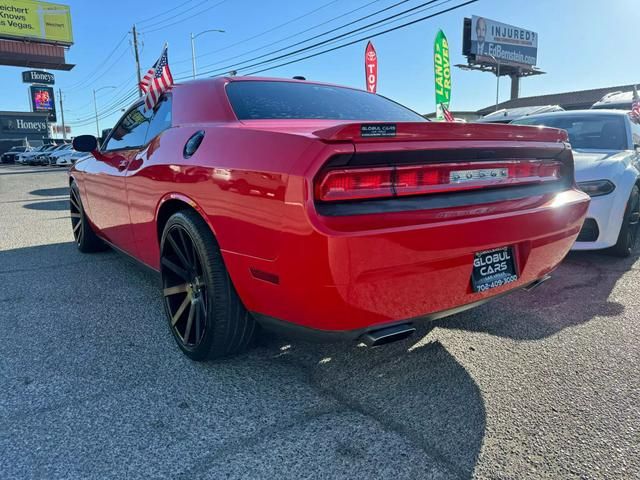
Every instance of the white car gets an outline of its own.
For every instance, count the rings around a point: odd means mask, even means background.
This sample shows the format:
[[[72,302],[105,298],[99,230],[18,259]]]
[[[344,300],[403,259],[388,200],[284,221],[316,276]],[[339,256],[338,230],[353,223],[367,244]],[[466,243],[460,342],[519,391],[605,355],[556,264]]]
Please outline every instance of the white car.
[[[49,154],[48,159],[49,161],[49,165],[56,165],[57,159],[62,155],[67,154],[70,150],[71,152],[71,144],[62,144]]]
[[[634,91],[628,91],[624,92],[620,91],[612,92],[606,95],[591,107],[593,109],[622,109],[627,111],[631,110],[634,97]]]
[[[563,129],[568,132],[575,163],[575,177],[580,188],[592,197],[586,220],[574,245],[573,250],[587,250],[610,249],[611,253],[621,256],[628,256],[637,242],[640,213],[640,121],[623,110],[592,110],[557,112],[533,116],[517,120],[513,123],[523,125],[541,125]]]
[[[87,152],[80,152],[73,150],[66,150],[64,154],[59,155],[56,160],[56,166],[69,166],[74,164],[79,159],[87,156]]]
[[[16,158],[16,163],[27,164],[30,158],[35,157],[43,152],[47,147],[47,145],[42,145],[35,148],[31,149],[19,154]]]

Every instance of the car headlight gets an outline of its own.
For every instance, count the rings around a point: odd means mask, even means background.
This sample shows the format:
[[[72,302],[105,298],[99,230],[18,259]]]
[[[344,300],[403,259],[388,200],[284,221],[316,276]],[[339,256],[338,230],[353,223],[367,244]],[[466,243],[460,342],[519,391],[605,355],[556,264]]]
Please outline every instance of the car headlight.
[[[611,181],[607,180],[598,180],[594,181],[579,182],[578,185],[579,188],[586,193],[591,197],[606,195],[610,193],[615,189],[615,185]]]

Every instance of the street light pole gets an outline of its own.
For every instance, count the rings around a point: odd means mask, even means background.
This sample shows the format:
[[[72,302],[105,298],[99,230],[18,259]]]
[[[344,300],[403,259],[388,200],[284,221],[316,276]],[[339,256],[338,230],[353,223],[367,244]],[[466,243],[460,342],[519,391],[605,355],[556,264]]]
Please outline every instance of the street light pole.
[[[58,94],[59,98],[61,116],[63,140],[67,139],[66,135],[66,131],[64,115],[63,101],[63,97],[61,89],[59,88]]]
[[[492,55],[488,55],[489,57],[493,59],[496,65],[496,75],[497,79],[496,92],[496,96],[495,111],[499,110],[498,109],[499,99],[499,92],[500,70],[500,61],[496,57]]]
[[[94,109],[95,113],[96,129],[97,134],[96,137],[99,138],[100,136],[99,122],[97,105],[96,94],[98,91],[109,88],[118,88],[114,86],[105,86],[98,89],[93,89],[93,93]]]
[[[194,40],[199,36],[205,33],[211,32],[224,33],[226,31],[219,29],[209,29],[211,30],[206,30],[198,33],[194,35],[194,33],[190,34],[191,45],[192,59],[192,78],[195,79],[196,77],[196,61],[195,48],[195,44]]]

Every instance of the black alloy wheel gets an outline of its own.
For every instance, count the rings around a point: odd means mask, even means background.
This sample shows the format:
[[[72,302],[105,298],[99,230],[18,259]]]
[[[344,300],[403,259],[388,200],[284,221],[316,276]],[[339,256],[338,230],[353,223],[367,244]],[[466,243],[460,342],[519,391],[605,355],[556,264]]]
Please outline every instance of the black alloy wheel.
[[[638,241],[640,222],[640,190],[637,185],[634,185],[628,200],[625,211],[622,224],[616,245],[610,249],[612,254],[621,257],[626,257],[630,256],[636,246]]]
[[[161,262],[164,300],[172,330],[177,339],[185,350],[196,350],[205,335],[209,286],[203,273],[202,262],[195,248],[194,241],[187,230],[180,225],[173,225],[166,233],[163,246]]]
[[[70,187],[70,214],[72,230],[75,242],[79,250],[84,253],[90,253],[100,251],[106,249],[106,244],[94,233],[93,229],[88,220],[81,201],[79,190],[77,185],[74,181]]]
[[[255,337],[256,327],[255,321],[243,305],[232,283],[223,261],[219,246],[209,226],[197,212],[187,209],[174,213],[165,223],[160,244],[160,271],[162,279],[163,301],[170,328],[179,347],[189,358],[197,361],[224,357],[244,351],[252,344]]]
[[[73,185],[70,189],[70,215],[74,238],[78,246],[82,245],[84,231],[83,226],[83,219],[81,203],[77,189]]]

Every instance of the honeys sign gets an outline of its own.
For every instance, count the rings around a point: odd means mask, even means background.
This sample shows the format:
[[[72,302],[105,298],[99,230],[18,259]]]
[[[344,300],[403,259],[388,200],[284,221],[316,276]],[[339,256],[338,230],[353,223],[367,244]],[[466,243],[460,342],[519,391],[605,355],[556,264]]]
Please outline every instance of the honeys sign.
[[[71,19],[69,6],[32,0],[0,0],[0,38],[11,39],[30,40],[43,43],[53,43],[65,45],[71,45],[73,41]]]

